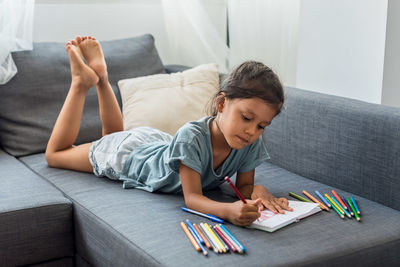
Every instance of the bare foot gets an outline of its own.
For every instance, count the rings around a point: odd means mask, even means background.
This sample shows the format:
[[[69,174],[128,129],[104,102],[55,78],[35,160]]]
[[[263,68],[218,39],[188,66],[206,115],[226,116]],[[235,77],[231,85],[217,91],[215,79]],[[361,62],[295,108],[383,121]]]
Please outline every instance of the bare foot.
[[[98,41],[94,38],[90,36],[86,37],[82,37],[81,39],[83,40],[79,43],[79,46],[83,56],[87,63],[90,68],[94,70],[97,74],[100,80],[100,82],[103,78],[107,77],[107,69],[106,64],[102,50],[100,45]]]
[[[79,88],[83,88],[86,90],[98,83],[99,78],[95,72],[83,62],[82,55],[80,50],[74,43],[74,39],[66,43],[66,49],[69,55],[70,59],[70,65],[72,78],[72,82],[79,86]]]

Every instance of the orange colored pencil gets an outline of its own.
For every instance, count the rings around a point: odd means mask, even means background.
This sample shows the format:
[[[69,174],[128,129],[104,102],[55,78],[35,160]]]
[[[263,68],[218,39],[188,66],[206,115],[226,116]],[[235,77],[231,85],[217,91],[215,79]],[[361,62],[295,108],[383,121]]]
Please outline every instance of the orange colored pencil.
[[[315,198],[310,194],[306,191],[304,190],[302,191],[304,195],[305,195],[309,198],[316,203],[318,203],[321,208],[329,212],[330,211],[328,207],[327,207],[322,203]]]
[[[331,191],[334,196],[343,207],[343,208],[347,210],[348,209],[347,207],[336,192],[333,190],[331,190]]]
[[[196,241],[191,234],[188,229],[184,222],[181,222],[180,224],[187,236],[193,245],[195,247],[196,251],[201,251],[201,249],[199,245],[198,245]]]
[[[196,224],[193,224],[194,227],[204,241],[206,246],[208,246],[206,247],[212,250],[213,249],[212,245],[208,242],[207,238],[204,236],[202,232]]]

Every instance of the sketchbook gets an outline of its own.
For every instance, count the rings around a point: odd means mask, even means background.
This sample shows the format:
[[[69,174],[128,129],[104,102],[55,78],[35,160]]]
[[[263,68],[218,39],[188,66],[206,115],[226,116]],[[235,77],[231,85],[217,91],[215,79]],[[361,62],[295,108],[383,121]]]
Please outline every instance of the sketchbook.
[[[269,232],[273,232],[283,227],[309,216],[321,211],[321,209],[317,203],[312,203],[299,201],[295,201],[289,200],[289,205],[294,211],[286,211],[285,209],[285,214],[275,214],[269,210],[263,210],[259,219],[255,221],[248,227],[257,229]]]

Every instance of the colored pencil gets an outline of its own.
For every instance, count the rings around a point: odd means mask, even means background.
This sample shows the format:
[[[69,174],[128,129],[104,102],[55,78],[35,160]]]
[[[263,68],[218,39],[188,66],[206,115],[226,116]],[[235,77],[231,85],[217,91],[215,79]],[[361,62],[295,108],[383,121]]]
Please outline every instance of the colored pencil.
[[[331,190],[332,193],[337,200],[343,208],[343,209],[347,210],[347,207],[341,199],[339,195],[333,190]]]
[[[230,248],[228,246],[224,241],[218,234],[212,226],[210,226],[211,229],[216,236],[217,238],[223,246],[225,250],[225,252],[229,252]]]
[[[222,229],[221,224],[217,224],[216,226],[224,235],[229,241],[236,249],[241,255],[243,252],[243,251],[239,245],[229,236],[227,232]]]
[[[324,194],[325,197],[329,200],[331,204],[335,206],[343,215],[344,213],[344,212],[334,201],[328,194]]]
[[[224,225],[220,224],[219,226],[225,231],[223,232],[226,232],[229,236],[240,248],[243,252],[246,252],[246,248],[233,236]]]
[[[185,207],[181,207],[181,210],[201,216],[205,217],[209,219],[214,222],[220,223],[224,223],[225,222],[221,219],[213,215],[208,214],[204,214],[200,212],[193,210],[190,209]]]
[[[340,196],[340,197],[344,203],[346,205],[349,212],[353,217],[354,215],[354,214],[350,206],[344,197]]]
[[[196,251],[201,251],[201,249],[197,242],[196,242],[194,238],[191,234],[184,222],[181,222],[180,224],[184,231],[187,236],[194,247],[195,247]]]
[[[331,202],[331,206],[334,211],[338,214],[340,218],[344,219],[344,215],[340,212],[339,211],[335,206],[335,204],[334,206]],[[325,197],[326,201],[329,202],[331,201],[329,199]]]
[[[207,256],[208,252],[206,251],[204,247],[201,243],[199,239],[197,238],[195,233],[192,228],[188,227],[189,232],[190,232],[195,239],[199,246],[202,252],[205,256]]]
[[[235,192],[238,197],[243,203],[247,204],[246,200],[245,199],[240,192],[236,187],[231,181],[229,177],[227,176],[224,178],[225,180],[231,187]]]
[[[226,253],[227,252],[225,248],[225,247],[220,240],[215,234],[212,230],[210,226],[206,223],[203,224],[207,230],[213,238],[218,246],[222,251],[222,252]]]
[[[355,217],[358,222],[360,222],[361,219],[360,218],[354,206],[353,205],[352,201],[348,198],[347,197],[347,201],[349,204],[354,213]]]
[[[213,249],[213,248],[206,238],[203,234],[199,228],[196,224],[193,224],[194,227],[199,235],[200,235],[204,242],[207,248],[212,249]]]
[[[323,209],[329,212],[328,206],[327,208],[323,203],[322,203],[315,198],[305,190],[302,191],[304,195],[305,195],[309,198],[316,203],[318,203],[321,209]]]
[[[319,198],[323,201],[328,208],[331,208],[331,204],[329,204],[326,200],[321,194],[318,190],[316,190],[314,191]]]
[[[221,231],[218,227],[214,226],[213,227],[213,228],[215,231],[219,236],[225,243],[234,253],[238,252],[235,246],[232,244],[231,243]]]
[[[308,202],[313,203],[313,202],[306,199],[292,192],[289,192],[288,194],[293,197],[304,202]]]
[[[201,224],[200,222],[200,227],[209,239],[212,246],[213,246],[214,250],[214,252],[218,253],[222,253],[223,252],[222,250],[218,245],[207,229],[205,227],[202,222]]]
[[[345,209],[343,209],[341,204],[334,198],[331,198],[337,206],[341,208],[344,213],[347,217],[351,218],[351,216],[349,212]]]
[[[359,215],[360,213],[360,211],[354,198],[353,197],[352,195],[350,198],[353,203],[353,205],[356,210]]]
[[[189,219],[186,219],[186,222],[189,228],[190,229],[194,232],[195,238],[199,243],[200,241],[200,244],[205,244],[205,243],[201,237],[197,232],[195,228],[194,228],[192,223],[191,223]]]

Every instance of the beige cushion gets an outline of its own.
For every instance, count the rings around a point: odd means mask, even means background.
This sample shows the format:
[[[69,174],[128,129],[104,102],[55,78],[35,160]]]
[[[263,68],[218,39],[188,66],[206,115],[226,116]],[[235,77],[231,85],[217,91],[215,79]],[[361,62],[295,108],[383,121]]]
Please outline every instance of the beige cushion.
[[[197,120],[207,115],[205,111],[206,106],[212,97],[219,89],[219,76],[217,64],[205,64],[182,72],[167,74],[159,74],[129,79],[122,80],[118,82],[122,100],[124,129],[127,130],[141,126],[147,126],[159,129],[172,135],[174,135],[179,128],[187,122]]]

